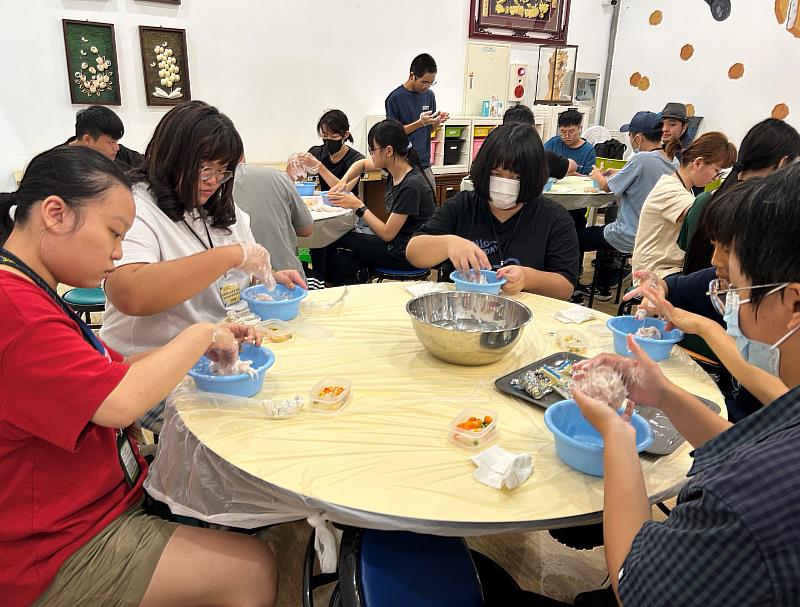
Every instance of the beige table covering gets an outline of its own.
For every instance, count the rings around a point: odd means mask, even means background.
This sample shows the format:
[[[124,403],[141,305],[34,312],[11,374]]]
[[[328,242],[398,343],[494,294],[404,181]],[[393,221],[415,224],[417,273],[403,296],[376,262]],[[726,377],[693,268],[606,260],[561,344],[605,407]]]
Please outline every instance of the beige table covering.
[[[303,411],[292,419],[272,420],[260,414],[257,402],[217,397],[185,387],[170,398],[159,454],[148,480],[148,489],[178,512],[216,522],[250,527],[308,517],[371,528],[398,529],[445,535],[474,535],[505,530],[554,528],[600,520],[603,503],[603,480],[572,470],[556,456],[552,435],[544,425],[543,410],[495,391],[494,379],[559,350],[550,331],[578,326],[555,321],[552,314],[570,304],[528,293],[517,297],[534,311],[534,318],[512,353],[499,363],[482,367],[459,367],[435,359],[419,344],[405,311],[408,282],[353,286],[345,303],[330,310],[302,314],[298,321],[330,328],[333,338],[314,341],[298,337],[270,346],[276,357],[259,398],[286,398],[307,393],[322,376],[343,377],[353,380],[353,398],[336,416]],[[532,454],[534,473],[523,485],[511,491],[491,489],[473,479],[472,453],[447,441],[449,422],[467,406],[487,407],[497,412],[500,436],[498,444],[507,450]],[[641,456],[648,494],[653,503],[674,496],[682,484],[691,462],[688,443],[669,456]],[[669,378],[690,391],[725,406],[716,384],[676,347],[669,359],[659,364]],[[614,350],[604,315],[596,312],[598,318],[578,327],[592,341],[590,355]],[[308,302],[333,300],[339,293],[339,288],[310,292]]]
[[[614,195],[609,192],[598,191],[590,177],[579,175],[571,175],[554,183],[550,191],[544,193],[545,196],[558,203],[568,210],[575,210],[589,207],[594,209],[605,207],[614,200]]]
[[[329,207],[330,210],[317,211],[312,208],[311,213],[313,220],[313,231],[311,237],[302,237],[298,239],[298,248],[322,248],[334,242],[354,228],[358,220],[352,209]],[[303,197],[304,201],[313,201],[323,205],[321,195],[312,197]]]

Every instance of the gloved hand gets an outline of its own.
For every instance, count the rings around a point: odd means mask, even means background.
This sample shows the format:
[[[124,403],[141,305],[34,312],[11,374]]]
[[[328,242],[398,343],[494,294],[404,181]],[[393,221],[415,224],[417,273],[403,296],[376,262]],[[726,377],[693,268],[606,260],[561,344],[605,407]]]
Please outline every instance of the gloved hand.
[[[306,168],[305,168],[301,159],[301,154],[295,153],[290,156],[287,162],[286,172],[292,182],[305,180],[307,176]]]
[[[217,326],[212,337],[212,342],[206,353],[209,358],[218,363],[223,370],[230,370],[238,360],[239,346],[239,341],[229,326],[224,324]]]
[[[256,243],[239,243],[243,251],[243,259],[238,268],[250,274],[265,285],[268,290],[274,289],[276,283],[272,274],[272,270],[269,252],[262,246]]]
[[[303,153],[299,155],[299,160],[301,164],[308,174],[318,174],[321,163],[316,157],[309,153]]]

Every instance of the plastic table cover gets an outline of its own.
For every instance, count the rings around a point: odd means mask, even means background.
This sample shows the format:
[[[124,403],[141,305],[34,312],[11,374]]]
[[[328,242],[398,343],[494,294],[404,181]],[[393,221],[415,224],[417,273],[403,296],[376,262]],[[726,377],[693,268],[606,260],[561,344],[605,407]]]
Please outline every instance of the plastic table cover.
[[[253,399],[240,399],[196,391],[189,379],[170,396],[157,457],[146,484],[151,495],[168,503],[174,512],[212,522],[248,528],[305,518],[323,532],[325,521],[372,528],[458,536],[570,526],[601,520],[603,504],[603,480],[570,469],[556,455],[552,436],[543,423],[544,410],[494,390],[493,380],[558,350],[552,331],[569,328],[552,317],[569,303],[524,293],[516,297],[535,312],[515,349],[500,362],[484,367],[460,367],[433,358],[418,341],[405,310],[408,283],[385,283],[350,287],[346,301],[330,309],[318,304],[338,296],[340,288],[309,292],[310,311],[302,312],[298,321],[325,326],[333,337],[324,340],[298,337],[271,345],[277,361],[267,374],[263,392]],[[473,479],[472,453],[447,441],[449,424],[460,411],[471,406],[488,407],[498,413],[499,445],[508,450],[532,454],[534,474],[515,490],[495,490]],[[277,420],[266,417],[258,399],[284,399],[300,394],[308,399],[309,389],[324,376],[350,378],[353,382],[352,397],[337,414],[327,415],[303,410],[293,418]],[[662,501],[677,493],[691,464],[687,443],[670,455],[640,457],[650,502]],[[667,377],[689,391],[717,402],[725,415],[724,402],[714,382],[676,346],[670,358],[660,364]],[[589,356],[613,349],[611,333],[605,326],[606,315],[596,312],[597,318],[578,327],[590,340]]]

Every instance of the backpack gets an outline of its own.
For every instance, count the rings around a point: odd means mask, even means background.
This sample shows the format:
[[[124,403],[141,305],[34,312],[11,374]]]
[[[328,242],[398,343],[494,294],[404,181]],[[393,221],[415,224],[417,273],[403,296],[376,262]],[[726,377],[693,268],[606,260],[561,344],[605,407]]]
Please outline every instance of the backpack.
[[[624,153],[628,146],[613,138],[597,144],[594,147],[597,156],[603,158],[622,160]]]

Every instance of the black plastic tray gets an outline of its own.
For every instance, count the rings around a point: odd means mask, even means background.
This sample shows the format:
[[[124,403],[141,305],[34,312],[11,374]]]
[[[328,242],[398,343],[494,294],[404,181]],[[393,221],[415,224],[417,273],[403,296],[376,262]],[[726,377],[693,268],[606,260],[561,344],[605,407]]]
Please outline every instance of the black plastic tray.
[[[666,455],[672,453],[685,442],[684,438],[674,427],[667,417],[660,410],[637,404],[634,410],[647,420],[653,433],[654,441],[644,452],[656,455]],[[552,364],[559,360],[569,359],[575,362],[587,358],[576,354],[565,352],[559,352],[528,365],[495,380],[495,386],[498,391],[511,395],[529,403],[545,408],[564,399],[558,393],[552,392],[541,399],[535,399],[524,391],[516,389],[510,384],[512,380],[519,377],[529,370]],[[720,407],[710,400],[697,396],[707,407],[716,413],[721,411]]]

